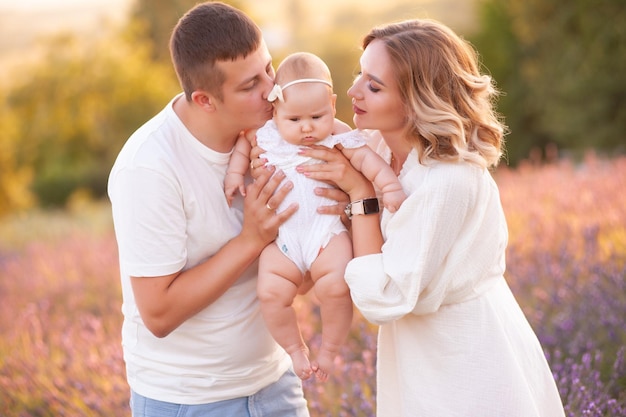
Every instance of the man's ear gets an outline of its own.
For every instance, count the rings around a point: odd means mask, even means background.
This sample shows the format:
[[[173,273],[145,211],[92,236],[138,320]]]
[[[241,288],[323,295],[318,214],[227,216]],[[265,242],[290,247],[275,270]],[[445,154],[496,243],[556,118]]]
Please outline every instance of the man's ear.
[[[215,97],[208,93],[201,90],[197,90],[192,93],[191,97],[194,104],[206,111],[211,112],[215,111],[216,107],[216,101]]]

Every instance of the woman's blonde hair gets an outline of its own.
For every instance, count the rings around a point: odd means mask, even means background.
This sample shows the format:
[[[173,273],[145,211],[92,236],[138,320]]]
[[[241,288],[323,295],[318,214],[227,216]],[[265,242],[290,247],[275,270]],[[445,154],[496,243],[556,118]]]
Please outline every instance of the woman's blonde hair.
[[[479,70],[477,53],[472,46],[443,24],[428,19],[418,19],[394,23],[374,28],[363,40],[363,50],[374,40],[383,41],[391,59],[402,100],[406,108],[407,119],[406,136],[413,146],[417,148],[420,162],[430,159],[452,161],[467,160],[485,167],[497,166],[502,154],[503,140],[505,129],[494,109],[493,102],[497,92],[490,76],[481,74]]]

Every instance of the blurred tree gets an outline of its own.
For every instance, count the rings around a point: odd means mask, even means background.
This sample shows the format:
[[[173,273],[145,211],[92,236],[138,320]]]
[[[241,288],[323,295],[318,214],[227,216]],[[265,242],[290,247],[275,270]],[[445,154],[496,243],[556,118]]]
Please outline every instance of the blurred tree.
[[[169,41],[172,30],[184,13],[199,2],[198,0],[134,0],[134,5],[132,11],[131,22],[140,24],[144,32],[142,37],[149,43],[152,49],[151,56],[155,61],[170,63],[169,45]],[[243,6],[240,1],[228,1],[226,3],[243,10]]]
[[[134,0],[134,5],[132,10],[131,20],[132,24],[139,24],[143,31],[142,36],[151,49],[151,58],[157,61],[164,62],[170,62],[169,49],[169,39],[173,28],[179,19],[190,8],[198,2],[195,0]]]
[[[307,14],[304,6],[301,0],[286,0],[287,18],[287,24],[290,34],[290,36],[293,46],[298,46],[302,50],[309,50],[303,47],[312,40],[313,42],[313,38],[309,36],[311,27],[310,22],[310,18]]]
[[[480,5],[481,30],[471,39],[481,53],[485,65],[491,72],[504,94],[500,99],[499,108],[511,130],[507,143],[509,161],[513,164],[528,156],[534,148],[544,150],[553,144],[563,151],[579,153],[587,149],[596,149],[602,152],[622,152],[626,150],[626,47],[626,3],[619,0],[485,0]]]
[[[6,98],[2,97],[0,104],[0,129],[1,133],[0,138],[0,216],[7,214],[12,211],[19,209],[28,208],[32,206],[34,202],[34,198],[28,187],[32,180],[32,170],[27,166],[20,166],[17,159],[17,155],[21,142],[21,138],[18,134],[19,128],[18,126],[19,122],[15,116],[13,110],[8,104]]]
[[[104,195],[108,172],[119,149],[133,131],[161,108],[179,89],[169,58],[168,41],[172,28],[183,13],[194,4],[196,0],[136,0],[133,17],[125,32],[93,41],[62,34],[48,44],[47,55],[39,63],[22,68],[0,87],[0,129],[0,213],[38,201],[44,205],[63,205],[72,193],[87,191],[96,197]],[[552,142],[562,149],[576,151],[592,147],[608,151],[626,149],[626,24],[626,2],[613,0],[480,0],[480,31],[470,38],[481,53],[483,61],[504,93],[499,102],[499,108],[512,132],[507,138],[508,157],[512,165],[527,156],[533,148],[545,149]],[[361,37],[376,24],[424,14],[410,1],[372,15],[366,10],[337,4],[337,14],[315,15],[313,7],[302,0],[289,0],[288,7],[299,33],[279,49],[272,48],[276,65],[288,53],[300,50],[314,52],[323,58],[331,69],[338,98],[337,116],[350,124],[353,112],[346,92],[358,70]],[[246,0],[227,2],[245,10]]]
[[[32,68],[14,85],[7,95],[7,105],[11,110],[16,138],[15,172],[33,171],[34,177],[31,189],[41,205],[63,205],[76,190],[86,190],[96,198],[105,195],[108,173],[117,153],[127,138],[140,124],[160,109],[179,88],[167,66],[150,62],[148,45],[127,31],[125,36],[115,36],[87,44],[70,35],[60,35],[49,43],[47,56]]]

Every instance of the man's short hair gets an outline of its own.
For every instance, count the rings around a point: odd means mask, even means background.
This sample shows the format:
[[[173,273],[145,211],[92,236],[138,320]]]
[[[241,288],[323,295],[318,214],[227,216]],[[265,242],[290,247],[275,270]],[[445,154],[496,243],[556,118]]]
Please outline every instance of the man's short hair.
[[[216,65],[218,61],[233,61],[240,58],[244,58],[258,49],[262,38],[261,32],[257,25],[243,12],[229,5],[219,2],[206,2],[197,5],[186,13],[178,22],[173,31],[170,41],[170,53],[178,78],[187,100],[191,100],[192,92],[201,89],[205,90],[222,100],[222,86],[226,77]]]

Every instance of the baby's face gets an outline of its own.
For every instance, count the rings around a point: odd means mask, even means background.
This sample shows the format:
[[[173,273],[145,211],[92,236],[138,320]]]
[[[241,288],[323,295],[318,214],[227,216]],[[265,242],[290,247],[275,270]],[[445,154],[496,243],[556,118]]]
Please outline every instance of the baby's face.
[[[306,146],[314,144],[326,138],[332,133],[335,114],[335,105],[336,97],[327,85],[320,83],[303,83],[290,86],[283,93],[285,102],[275,102],[275,109],[274,120],[283,139],[292,144]]]

